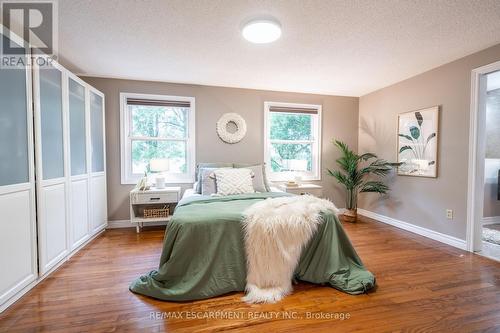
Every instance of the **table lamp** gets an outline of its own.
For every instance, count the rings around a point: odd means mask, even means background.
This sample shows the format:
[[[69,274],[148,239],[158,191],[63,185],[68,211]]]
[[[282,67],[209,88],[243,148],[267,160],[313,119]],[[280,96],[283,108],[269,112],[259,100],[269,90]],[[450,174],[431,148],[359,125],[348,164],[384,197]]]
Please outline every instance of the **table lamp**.
[[[155,173],[156,173],[155,183],[155,187],[160,189],[165,188],[165,178],[163,174],[161,173],[168,171],[169,169],[169,160],[167,159],[162,158],[159,158],[155,159],[151,159],[150,162],[150,172]]]

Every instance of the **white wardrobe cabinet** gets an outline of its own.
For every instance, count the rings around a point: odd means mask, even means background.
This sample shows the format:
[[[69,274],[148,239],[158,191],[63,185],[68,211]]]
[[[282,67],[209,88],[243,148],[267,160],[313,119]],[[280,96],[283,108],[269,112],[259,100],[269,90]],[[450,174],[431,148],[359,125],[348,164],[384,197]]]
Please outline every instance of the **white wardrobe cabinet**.
[[[36,280],[38,275],[37,268],[36,225],[35,198],[34,143],[33,137],[31,77],[31,70],[22,67],[10,69],[0,68],[0,218],[0,307],[11,299]],[[22,41],[13,41],[18,45],[22,45]],[[29,61],[29,53],[25,59]],[[0,34],[1,39],[5,38]]]
[[[89,186],[90,176],[89,169],[90,159],[88,139],[90,131],[89,126],[89,114],[87,94],[85,83],[75,76],[70,74],[67,81],[68,87],[69,132],[70,168],[70,203],[69,201],[70,212],[69,241],[71,250],[75,249],[88,239],[91,235],[89,222],[90,214],[90,199]]]
[[[92,216],[91,232],[96,232],[104,228],[107,224],[107,199],[106,190],[105,157],[105,150],[104,139],[105,135],[104,100],[104,95],[97,90],[91,89],[89,91],[90,106],[91,148],[91,177],[90,181]]]
[[[67,177],[68,173],[67,152],[67,116],[63,106],[63,95],[66,93],[63,88],[63,73],[61,69],[54,66],[47,68],[35,68],[34,76],[35,133],[37,188],[37,210],[40,273],[43,274],[47,272],[64,258],[68,253],[68,242],[67,237],[68,229],[68,186]]]
[[[104,95],[54,61],[50,66],[38,67],[0,68],[0,213],[0,266],[2,270],[0,277],[0,313],[12,303],[54,270],[107,226],[104,106]],[[11,41],[23,46],[22,41],[12,36]],[[0,37],[4,39],[3,33],[0,29]]]

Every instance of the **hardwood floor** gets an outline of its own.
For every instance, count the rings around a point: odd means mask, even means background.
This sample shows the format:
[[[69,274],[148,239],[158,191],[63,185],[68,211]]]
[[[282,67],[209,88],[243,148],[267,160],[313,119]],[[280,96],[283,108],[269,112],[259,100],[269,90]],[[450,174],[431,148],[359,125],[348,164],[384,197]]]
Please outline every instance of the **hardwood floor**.
[[[331,288],[304,283],[297,285],[293,294],[280,303],[268,305],[248,305],[240,301],[242,293],[236,293],[212,299],[181,303],[164,302],[137,295],[128,291],[128,284],[139,275],[155,268],[158,264],[163,236],[162,229],[146,229],[138,235],[134,229],[116,229],[107,231],[78,253],[57,271],[31,291],[0,316],[0,332],[165,332],[206,332],[230,330],[241,332],[433,332],[500,332],[500,263],[367,219],[355,224],[344,224],[353,243],[368,269],[376,275],[378,287],[375,291],[365,295],[351,296]],[[314,318],[298,318],[308,316],[307,312],[313,313]],[[162,318],[169,315],[181,318]]]

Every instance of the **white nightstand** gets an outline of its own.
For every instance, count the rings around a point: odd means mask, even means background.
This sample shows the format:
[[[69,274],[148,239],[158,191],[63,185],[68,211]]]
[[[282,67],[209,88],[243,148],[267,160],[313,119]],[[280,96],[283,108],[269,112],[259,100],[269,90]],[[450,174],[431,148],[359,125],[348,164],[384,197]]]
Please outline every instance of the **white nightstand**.
[[[172,216],[153,218],[145,218],[143,214],[144,207],[169,206],[171,215],[173,212],[173,204],[177,203],[180,199],[181,187],[167,187],[159,189],[153,187],[148,190],[142,191],[135,189],[130,192],[130,219],[131,223],[136,224],[136,231],[139,232],[144,223],[159,222],[168,222]]]
[[[322,186],[313,184],[300,184],[299,186],[293,187],[288,187],[284,184],[279,186],[279,189],[285,192],[299,195],[303,195],[308,194],[318,197],[322,197]]]

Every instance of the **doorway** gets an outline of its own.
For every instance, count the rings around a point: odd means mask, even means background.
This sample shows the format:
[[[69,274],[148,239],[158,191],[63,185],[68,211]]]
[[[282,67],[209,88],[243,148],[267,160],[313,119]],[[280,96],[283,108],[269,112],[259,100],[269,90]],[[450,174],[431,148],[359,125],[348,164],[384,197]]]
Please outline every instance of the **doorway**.
[[[500,61],[493,64],[481,67],[472,71],[472,77],[471,122],[469,144],[469,182],[468,205],[467,249],[477,253],[500,261],[500,191],[499,187],[500,181]]]

